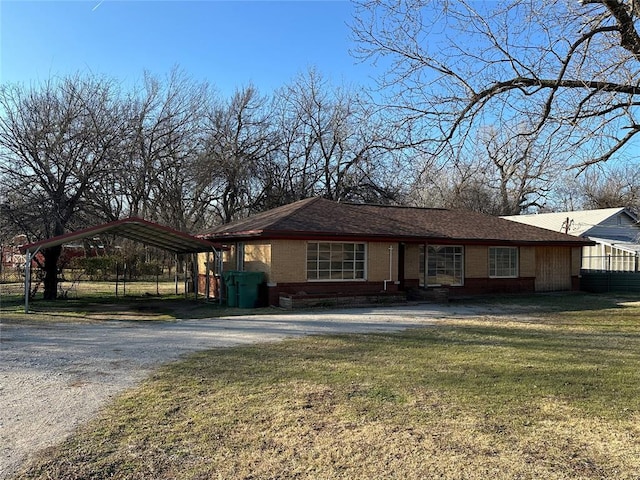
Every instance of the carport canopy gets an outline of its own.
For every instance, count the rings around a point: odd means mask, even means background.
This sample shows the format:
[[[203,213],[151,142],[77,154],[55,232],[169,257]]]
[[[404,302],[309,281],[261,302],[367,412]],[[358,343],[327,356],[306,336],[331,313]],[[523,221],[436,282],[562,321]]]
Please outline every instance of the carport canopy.
[[[33,254],[40,249],[54,247],[89,237],[105,233],[116,235],[177,254],[208,252],[212,251],[216,246],[211,242],[165,226],[136,217],[131,217],[80,230],[32,243],[23,245],[20,248],[23,253],[29,253]]]
[[[25,313],[29,312],[29,293],[31,258],[41,249],[50,248],[97,235],[106,233],[119,236],[177,254],[189,254],[216,251],[215,245],[209,241],[159,224],[135,217],[130,217],[79,230],[21,246],[20,250],[26,254],[25,273]]]

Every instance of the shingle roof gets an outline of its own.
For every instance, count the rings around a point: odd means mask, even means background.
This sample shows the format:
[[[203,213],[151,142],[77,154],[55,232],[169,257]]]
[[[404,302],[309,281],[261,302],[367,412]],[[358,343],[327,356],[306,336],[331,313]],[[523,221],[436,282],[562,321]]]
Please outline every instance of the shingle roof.
[[[498,242],[502,243],[529,244],[548,243],[580,246],[593,243],[579,238],[474,212],[449,210],[362,204],[341,203],[319,198],[310,198],[257,214],[251,217],[216,227],[199,235],[205,238],[218,241],[247,239],[255,237],[274,238],[340,239],[346,238],[399,240],[406,241],[428,241],[477,243]]]

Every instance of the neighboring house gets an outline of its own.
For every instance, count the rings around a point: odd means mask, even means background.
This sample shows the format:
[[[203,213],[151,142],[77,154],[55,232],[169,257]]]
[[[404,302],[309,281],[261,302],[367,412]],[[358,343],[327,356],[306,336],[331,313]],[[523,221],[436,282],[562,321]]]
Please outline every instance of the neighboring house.
[[[20,254],[19,248],[13,245],[0,245],[0,271],[5,271],[16,270],[25,263],[25,256]]]
[[[600,209],[512,216],[507,216],[503,218],[513,221],[589,239],[595,242],[595,245],[583,247],[582,256],[582,268],[586,270],[613,271],[638,271],[639,266],[638,259],[640,252],[640,228],[637,217],[631,212],[624,208]]]
[[[17,271],[22,266],[24,266],[25,260],[25,256],[19,251],[19,245],[26,243],[26,235],[17,235],[8,244],[0,244],[0,271],[4,272],[11,271]]]
[[[20,251],[20,247],[27,243],[27,235],[18,235],[12,239],[11,243],[4,245],[0,243],[0,271],[13,271],[24,270],[26,259],[25,255]],[[105,252],[105,248],[100,241],[96,242],[96,238],[91,241],[84,244],[69,244],[63,245],[60,260],[60,264],[65,265],[73,258],[78,257],[89,257],[104,256]],[[38,259],[41,263],[43,259],[41,254],[38,254]],[[37,261],[33,267],[37,266]]]
[[[225,245],[224,270],[262,271],[266,275],[269,304],[277,305],[281,296],[294,295],[310,295],[373,294],[423,288],[447,287],[451,296],[486,293],[574,290],[579,288],[581,248],[593,243],[583,239],[478,213],[447,210],[341,203],[319,198],[311,198],[257,214],[251,217],[211,229],[199,236]]]

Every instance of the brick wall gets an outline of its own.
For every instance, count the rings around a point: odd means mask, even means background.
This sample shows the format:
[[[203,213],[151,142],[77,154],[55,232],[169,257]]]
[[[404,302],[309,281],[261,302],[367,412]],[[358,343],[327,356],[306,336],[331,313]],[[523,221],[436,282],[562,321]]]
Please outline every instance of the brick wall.
[[[524,278],[511,278],[507,279],[499,278],[471,278],[465,279],[465,284],[461,287],[449,287],[449,295],[453,297],[458,296],[484,294],[517,293],[527,293],[535,291],[535,278]]]
[[[531,246],[524,246],[519,248],[519,254],[520,268],[519,275],[522,277],[534,277],[536,273],[536,251],[535,247]]]
[[[465,278],[484,278],[488,277],[488,246],[477,246],[473,245],[464,247],[465,269]]]
[[[367,244],[368,254],[367,280],[374,282],[382,282],[385,280],[398,280],[398,243],[382,242],[371,242]],[[390,254],[391,256],[391,278],[390,275]]]
[[[306,248],[307,242],[299,240],[273,240],[271,243],[271,273],[269,282],[277,283],[306,282]]]
[[[265,272],[265,278],[269,281],[271,272],[272,254],[271,255],[272,249],[270,242],[266,242],[246,243],[244,247],[244,267],[245,271],[261,272]]]

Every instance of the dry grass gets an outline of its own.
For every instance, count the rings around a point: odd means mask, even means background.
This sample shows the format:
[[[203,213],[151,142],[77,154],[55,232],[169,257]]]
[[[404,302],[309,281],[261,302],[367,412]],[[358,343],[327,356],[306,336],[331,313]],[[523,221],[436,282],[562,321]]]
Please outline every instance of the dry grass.
[[[45,301],[39,298],[30,301],[30,314],[24,315],[24,298],[19,284],[0,284],[0,320],[4,322],[85,322],[109,320],[140,320],[145,321],[156,320],[170,320],[188,318],[204,318],[225,315],[246,313],[247,310],[222,308],[215,299],[206,303],[201,295],[198,301],[194,301],[192,293],[186,299],[184,293],[175,294],[175,284],[171,282],[135,282],[127,283],[125,296],[121,284],[119,288],[119,296],[115,297],[115,284],[111,282],[83,282],[74,286],[67,298],[54,301]]]
[[[85,281],[73,282],[59,282],[59,291],[66,292],[68,298],[75,299],[81,297],[110,296],[115,296],[116,292],[116,282]],[[176,293],[175,282],[169,281],[162,281],[157,283],[154,281],[136,281],[123,284],[121,281],[118,286],[118,294],[121,296],[128,295],[132,296],[139,295],[170,295]],[[4,296],[9,295],[22,295],[24,291],[24,287],[22,283],[0,283],[0,294]],[[184,286],[183,282],[178,282],[178,294],[184,293]]]
[[[526,321],[480,318],[394,334],[315,337],[276,344],[208,351],[162,368],[144,384],[117,399],[107,410],[61,445],[45,453],[18,478],[114,479],[264,479],[287,478],[314,479],[350,478],[457,479],[639,479],[640,465],[640,306],[636,303],[605,307],[601,307],[529,317]],[[567,298],[559,296],[555,310]]]

